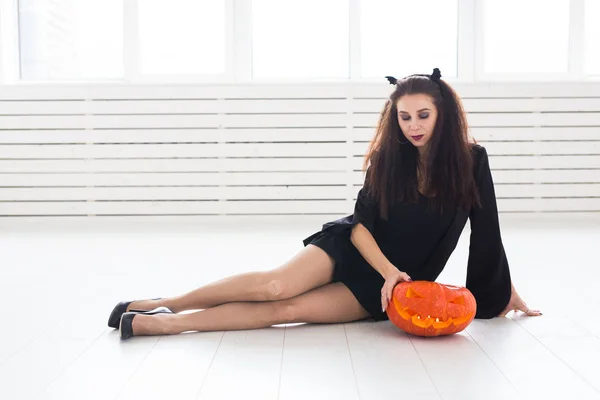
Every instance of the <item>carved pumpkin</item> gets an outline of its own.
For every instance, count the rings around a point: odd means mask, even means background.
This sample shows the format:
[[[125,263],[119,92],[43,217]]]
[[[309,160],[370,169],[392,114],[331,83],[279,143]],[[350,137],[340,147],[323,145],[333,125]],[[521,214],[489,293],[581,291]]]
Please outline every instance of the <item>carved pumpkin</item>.
[[[476,310],[476,301],[471,292],[466,288],[427,281],[401,282],[394,288],[392,298],[387,307],[387,315],[394,324],[405,332],[419,336],[434,336],[454,334],[463,330],[471,323],[474,318]]]

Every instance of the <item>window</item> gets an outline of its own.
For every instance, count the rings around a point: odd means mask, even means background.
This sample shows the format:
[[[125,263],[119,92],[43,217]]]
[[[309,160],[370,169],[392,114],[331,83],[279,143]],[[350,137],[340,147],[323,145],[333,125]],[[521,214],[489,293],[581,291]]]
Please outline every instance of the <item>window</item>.
[[[444,77],[478,81],[497,80],[594,80],[600,76],[600,0],[242,0],[23,0],[0,0],[0,82],[118,81],[135,83],[152,82],[232,82],[369,80],[382,83],[386,74],[400,77],[417,73],[428,74],[437,66]]]
[[[225,57],[226,49],[225,0],[200,1],[196,0],[143,0],[138,2],[139,16],[140,72],[144,74],[225,74]]]
[[[600,1],[596,0],[586,0],[585,5],[585,43],[584,66],[585,73],[592,74],[600,74],[600,25],[598,22],[600,19]]]
[[[253,0],[251,4],[252,44],[252,61],[253,77],[261,79],[268,78],[349,78],[349,9],[348,0]]]
[[[123,77],[123,9],[122,0],[20,0],[18,13],[19,23],[20,61],[21,79],[26,80],[118,79]]]
[[[542,0],[485,0],[483,4],[483,14],[484,40],[483,44],[484,60],[484,69],[486,73],[568,73],[569,29],[569,0],[556,0],[552,1]]]
[[[362,0],[360,4],[361,68],[361,76],[381,78],[387,75],[399,77],[417,73],[431,73],[434,67],[439,67],[444,77],[457,77],[458,5],[456,0],[425,0],[421,1],[407,0]]]

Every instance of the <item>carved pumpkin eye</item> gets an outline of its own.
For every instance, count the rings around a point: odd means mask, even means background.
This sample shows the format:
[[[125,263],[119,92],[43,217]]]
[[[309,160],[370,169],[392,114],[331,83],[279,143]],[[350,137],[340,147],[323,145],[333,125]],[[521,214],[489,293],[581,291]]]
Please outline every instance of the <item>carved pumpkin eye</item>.
[[[423,298],[425,297],[421,295],[415,291],[411,288],[409,288],[406,293],[406,297],[409,298]]]
[[[453,334],[461,331],[473,320],[476,310],[475,298],[467,288],[447,285],[426,281],[417,281],[415,282],[403,282],[395,287],[393,296],[387,310],[387,314],[396,326],[408,333],[423,336],[435,336]]]

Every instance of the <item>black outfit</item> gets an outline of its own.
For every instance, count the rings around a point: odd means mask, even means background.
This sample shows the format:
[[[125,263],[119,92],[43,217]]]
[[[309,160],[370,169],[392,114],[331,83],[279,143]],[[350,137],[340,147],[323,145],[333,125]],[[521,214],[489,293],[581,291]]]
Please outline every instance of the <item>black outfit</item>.
[[[486,149],[479,145],[473,145],[474,172],[482,207],[474,207],[468,212],[456,210],[443,213],[433,212],[428,209],[429,198],[419,194],[418,204],[395,203],[392,207],[387,221],[380,218],[376,202],[367,196],[364,188],[359,191],[353,214],[324,224],[322,230],[303,240],[304,245],[313,244],[327,252],[335,261],[333,281],[344,283],[375,320],[385,320],[387,316],[381,309],[381,290],[385,280],[362,256],[350,240],[351,229],[358,223],[364,225],[372,234],[383,253],[393,265],[405,272],[414,280],[434,281],[438,277],[456,246],[467,220],[470,219],[471,231],[466,286],[473,294],[477,302],[476,318],[494,318],[508,305],[511,293],[511,281],[508,263],[501,239],[495,193]]]

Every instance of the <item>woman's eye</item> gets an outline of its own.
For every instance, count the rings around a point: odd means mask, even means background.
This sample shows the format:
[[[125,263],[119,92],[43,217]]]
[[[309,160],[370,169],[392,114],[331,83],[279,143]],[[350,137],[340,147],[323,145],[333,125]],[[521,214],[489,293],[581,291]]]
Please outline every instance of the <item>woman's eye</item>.
[[[425,119],[429,117],[429,114],[427,113],[423,113],[425,114],[421,114],[418,116],[422,119]]]
[[[402,116],[401,119],[405,121],[407,121],[411,118],[407,116],[406,116]]]

